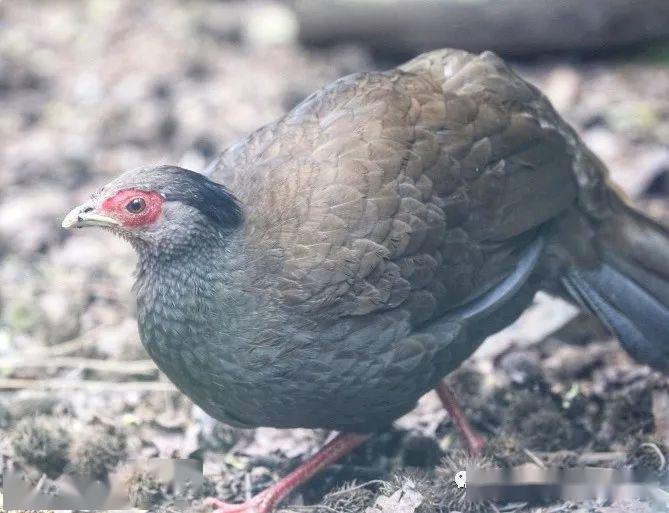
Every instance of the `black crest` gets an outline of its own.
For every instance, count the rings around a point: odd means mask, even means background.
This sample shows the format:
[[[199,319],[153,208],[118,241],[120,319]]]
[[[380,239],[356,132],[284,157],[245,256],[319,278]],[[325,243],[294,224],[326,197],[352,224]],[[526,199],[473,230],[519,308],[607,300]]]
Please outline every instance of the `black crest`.
[[[224,186],[210,180],[202,174],[181,168],[165,166],[162,170],[171,175],[168,185],[161,188],[167,201],[178,201],[191,206],[197,209],[214,224],[224,230],[229,230],[237,227],[243,223],[243,214],[241,206],[233,194]]]

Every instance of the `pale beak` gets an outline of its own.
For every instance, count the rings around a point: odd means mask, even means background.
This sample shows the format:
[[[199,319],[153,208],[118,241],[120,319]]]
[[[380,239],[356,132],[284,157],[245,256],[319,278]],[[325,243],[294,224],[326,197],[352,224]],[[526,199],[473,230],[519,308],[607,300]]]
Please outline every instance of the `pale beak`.
[[[74,228],[79,228],[91,226],[113,227],[122,224],[116,220],[107,216],[99,214],[96,210],[93,204],[90,201],[78,206],[68,213],[62,222],[62,227],[67,229]]]

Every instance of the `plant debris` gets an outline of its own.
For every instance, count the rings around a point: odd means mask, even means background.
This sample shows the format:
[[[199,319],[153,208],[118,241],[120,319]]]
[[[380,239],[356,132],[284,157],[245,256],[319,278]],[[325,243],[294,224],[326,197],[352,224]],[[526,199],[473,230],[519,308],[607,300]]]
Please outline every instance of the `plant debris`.
[[[73,452],[73,461],[74,471],[80,475],[91,476],[98,479],[104,478],[121,462],[127,459],[127,443],[126,436],[118,427],[111,425],[95,425],[87,427],[82,435],[76,440]]]
[[[52,417],[39,416],[37,417],[27,417],[21,420],[12,431],[11,442],[13,453],[17,460],[35,467],[52,479],[61,474],[69,461],[68,456],[71,440],[67,431]]]

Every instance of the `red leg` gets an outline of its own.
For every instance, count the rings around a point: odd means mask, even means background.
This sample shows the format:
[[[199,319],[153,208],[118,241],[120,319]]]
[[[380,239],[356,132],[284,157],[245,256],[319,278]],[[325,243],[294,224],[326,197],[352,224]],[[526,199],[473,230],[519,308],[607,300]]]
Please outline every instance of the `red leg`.
[[[452,388],[442,381],[434,388],[441,401],[451,418],[454,424],[460,438],[466,447],[471,456],[480,456],[485,446],[485,439],[472,428],[459,403]]]
[[[362,435],[350,433],[341,433],[298,467],[273,485],[246,502],[237,504],[226,503],[215,498],[209,498],[205,500],[206,504],[215,506],[217,513],[268,513],[287,495],[297,487],[308,481],[316,474],[354,449],[368,439],[370,435]]]

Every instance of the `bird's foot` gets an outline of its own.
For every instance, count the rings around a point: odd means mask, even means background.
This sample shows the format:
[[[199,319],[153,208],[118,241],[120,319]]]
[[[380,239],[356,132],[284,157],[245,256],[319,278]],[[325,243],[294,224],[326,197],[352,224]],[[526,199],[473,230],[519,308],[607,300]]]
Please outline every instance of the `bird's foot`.
[[[271,487],[253,497],[249,500],[242,503],[229,503],[213,497],[206,498],[203,504],[214,507],[213,513],[270,513],[277,501],[272,499],[270,492],[271,492]]]
[[[227,503],[215,498],[205,499],[205,504],[215,506],[215,513],[270,513],[279,502],[297,487],[311,479],[314,475],[364,442],[369,436],[350,433],[343,433],[338,435],[315,454],[286,476],[265,490],[244,503],[235,504]]]

